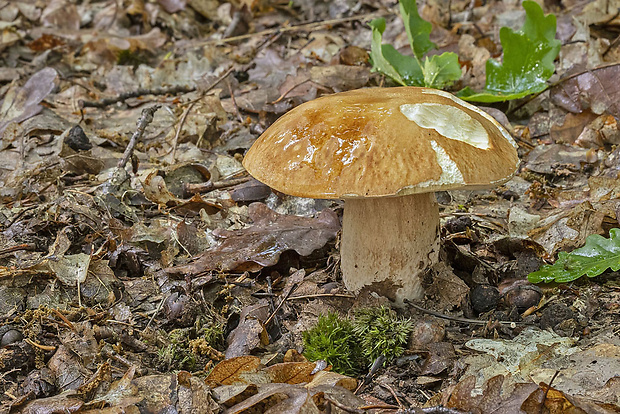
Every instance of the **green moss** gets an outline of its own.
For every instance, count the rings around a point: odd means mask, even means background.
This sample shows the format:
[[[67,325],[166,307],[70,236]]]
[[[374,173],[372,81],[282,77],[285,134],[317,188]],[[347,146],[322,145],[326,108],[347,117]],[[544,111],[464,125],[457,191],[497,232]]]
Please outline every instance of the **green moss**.
[[[353,323],[353,330],[355,334],[360,340],[362,351],[366,359],[371,362],[383,354],[386,359],[386,363],[397,357],[402,356],[413,328],[413,324],[410,319],[403,319],[398,317],[394,311],[386,307],[383,306],[379,307],[361,309],[355,312],[355,319]]]
[[[218,319],[206,317],[198,317],[193,327],[179,329],[175,329],[167,333],[162,331],[158,341],[161,345],[157,353],[157,364],[159,369],[163,371],[180,370],[194,371],[203,367],[209,361],[209,356],[225,349],[225,344],[223,332],[223,325]],[[210,354],[198,351],[207,347],[212,347],[215,351]],[[197,346],[197,340],[199,340],[201,347]]]
[[[304,350],[304,354],[310,361],[323,360],[332,366],[333,371],[346,375],[357,375],[363,367],[363,362],[360,358],[359,347],[357,340],[353,333],[353,324],[348,320],[339,318],[337,314],[330,313],[326,316],[320,315],[316,326],[310,330],[303,333]]]
[[[412,322],[408,319],[399,318],[394,311],[382,306],[378,307],[361,309],[355,312],[353,322],[347,319],[339,318],[337,314],[331,313],[326,316],[320,316],[317,325],[310,330],[303,333],[304,347],[304,355],[311,361],[324,360],[333,366],[334,371],[342,374],[354,376],[362,372],[381,355],[386,356],[386,363],[403,354],[413,327]]]

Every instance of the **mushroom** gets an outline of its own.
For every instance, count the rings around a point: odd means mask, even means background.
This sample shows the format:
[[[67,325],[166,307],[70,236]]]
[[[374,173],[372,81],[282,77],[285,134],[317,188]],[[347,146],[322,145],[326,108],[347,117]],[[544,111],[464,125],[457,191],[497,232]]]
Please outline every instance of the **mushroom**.
[[[283,115],[261,135],[246,154],[243,165],[252,176],[276,190],[293,196],[327,199],[344,199],[343,228],[340,248],[342,277],[346,288],[355,294],[365,289],[380,293],[402,306],[404,299],[420,299],[424,293],[421,277],[425,270],[438,261],[439,243],[439,214],[434,192],[439,190],[487,188],[501,184],[511,178],[519,164],[515,143],[507,131],[490,115],[444,91],[414,87],[360,89],[326,96],[303,104]]]

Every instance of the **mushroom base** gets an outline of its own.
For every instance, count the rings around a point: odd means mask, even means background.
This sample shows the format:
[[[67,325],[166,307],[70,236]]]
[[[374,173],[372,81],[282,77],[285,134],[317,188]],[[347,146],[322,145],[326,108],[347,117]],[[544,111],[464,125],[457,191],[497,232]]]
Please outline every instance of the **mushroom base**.
[[[374,291],[394,301],[398,306],[402,306],[404,299],[418,299],[423,298],[422,275],[427,268],[438,261],[439,245],[439,212],[434,193],[423,193],[399,197],[389,198],[347,199],[345,203],[341,244],[341,266],[344,284],[348,290],[356,294],[364,290]]]

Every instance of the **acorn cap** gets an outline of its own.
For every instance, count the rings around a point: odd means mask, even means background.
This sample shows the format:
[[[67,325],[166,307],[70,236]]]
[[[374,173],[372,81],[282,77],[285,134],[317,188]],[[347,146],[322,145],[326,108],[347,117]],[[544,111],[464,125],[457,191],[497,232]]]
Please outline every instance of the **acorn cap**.
[[[461,188],[475,189],[496,186],[511,178],[519,164],[515,143],[508,132],[490,115],[444,91],[414,87],[360,89],[331,95],[302,104],[281,117],[261,135],[246,154],[243,165],[252,176],[276,190],[290,195],[313,198],[345,198],[388,197]]]

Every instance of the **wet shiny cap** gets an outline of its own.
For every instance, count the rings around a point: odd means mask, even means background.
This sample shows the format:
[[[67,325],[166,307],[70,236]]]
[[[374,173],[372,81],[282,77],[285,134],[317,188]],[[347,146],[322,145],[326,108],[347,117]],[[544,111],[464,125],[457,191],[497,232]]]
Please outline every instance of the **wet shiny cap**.
[[[314,198],[357,198],[394,196],[461,188],[482,188],[495,186],[511,178],[519,164],[515,143],[507,131],[490,115],[444,91],[413,87],[361,89],[330,95],[302,104],[281,117],[261,135],[246,154],[243,163],[248,172],[257,179],[278,191],[295,196]]]

